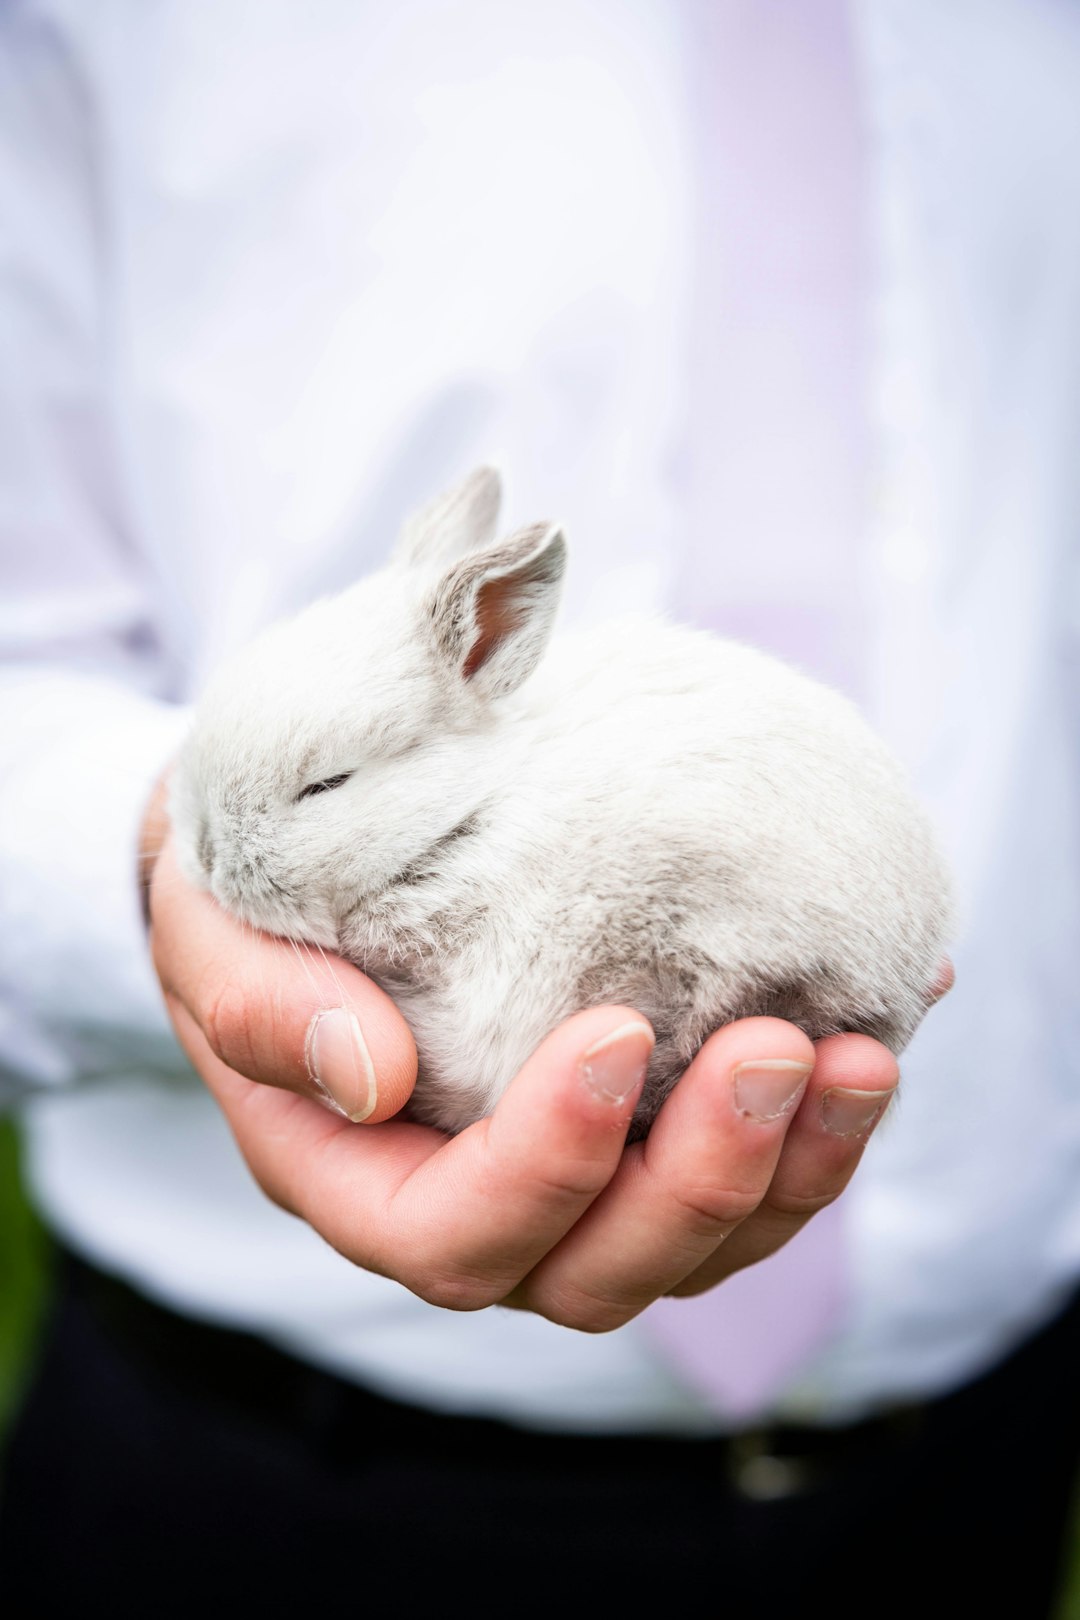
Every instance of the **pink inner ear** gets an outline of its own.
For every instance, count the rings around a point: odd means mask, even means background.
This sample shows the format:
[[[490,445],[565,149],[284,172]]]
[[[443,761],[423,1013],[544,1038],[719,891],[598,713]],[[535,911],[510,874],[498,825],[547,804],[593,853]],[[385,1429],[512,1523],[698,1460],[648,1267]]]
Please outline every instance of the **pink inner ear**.
[[[487,581],[478,591],[475,601],[476,636],[464,663],[463,672],[466,678],[471,677],[485,662],[504,637],[520,625],[522,617],[522,602],[513,600],[521,582],[512,579]]]

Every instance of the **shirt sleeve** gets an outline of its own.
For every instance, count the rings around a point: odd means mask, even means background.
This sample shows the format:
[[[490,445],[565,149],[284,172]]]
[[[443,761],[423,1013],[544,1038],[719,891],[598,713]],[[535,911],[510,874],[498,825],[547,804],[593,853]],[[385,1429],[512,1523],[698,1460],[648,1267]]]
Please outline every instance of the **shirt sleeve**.
[[[186,713],[170,700],[150,573],[125,522],[110,385],[106,179],[92,97],[64,33],[43,8],[22,4],[0,11],[0,551],[4,580],[0,601],[0,1096],[9,1098],[26,1088],[183,1064],[161,1006],[144,939],[136,880],[137,829],[153,781],[177,745]]]

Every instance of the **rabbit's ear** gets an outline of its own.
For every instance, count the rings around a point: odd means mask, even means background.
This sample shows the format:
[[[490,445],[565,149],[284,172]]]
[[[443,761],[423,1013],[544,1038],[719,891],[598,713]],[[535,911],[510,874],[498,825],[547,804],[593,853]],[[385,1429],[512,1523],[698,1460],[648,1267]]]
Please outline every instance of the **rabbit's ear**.
[[[501,697],[515,690],[535,668],[549,639],[555,617],[566,559],[566,539],[561,527],[543,522],[520,530],[499,545],[461,560],[446,572],[429,599],[428,610],[438,649],[457,677],[481,698]]]
[[[407,522],[394,551],[394,559],[408,566],[426,566],[446,562],[489,545],[495,536],[502,494],[501,476],[493,467],[479,467],[453,488],[439,495]]]

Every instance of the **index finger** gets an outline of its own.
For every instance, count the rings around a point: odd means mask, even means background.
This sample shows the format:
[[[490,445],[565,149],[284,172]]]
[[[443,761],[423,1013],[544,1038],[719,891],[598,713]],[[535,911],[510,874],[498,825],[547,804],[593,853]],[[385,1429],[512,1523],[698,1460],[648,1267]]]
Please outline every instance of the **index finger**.
[[[168,1003],[181,1005],[199,1027],[212,1053],[228,1068],[248,1078],[323,1100],[351,1120],[378,1122],[399,1111],[411,1093],[416,1076],[416,1051],[408,1025],[390,998],[355,967],[340,957],[242,927],[206,893],[192,887],[179,869],[172,840],[166,840],[156,862],[149,899],[153,961]]]

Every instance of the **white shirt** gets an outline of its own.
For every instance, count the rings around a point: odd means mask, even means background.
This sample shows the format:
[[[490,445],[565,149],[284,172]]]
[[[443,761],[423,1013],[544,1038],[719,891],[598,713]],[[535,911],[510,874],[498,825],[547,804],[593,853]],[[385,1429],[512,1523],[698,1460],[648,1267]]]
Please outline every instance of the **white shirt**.
[[[25,1110],[32,1181],[47,1218],[75,1248],[181,1310],[255,1330],[313,1360],[412,1401],[585,1428],[707,1426],[710,1420],[636,1327],[589,1339],[517,1312],[443,1313],[345,1262],[255,1190],[209,1097],[185,1068],[159,1004],[133,892],[135,834],[150,783],[174,749],[205,673],[264,622],[374,566],[410,508],[475,463],[496,458],[510,475],[512,521],[560,515],[576,540],[568,610],[580,618],[658,602],[759,640],[850,686],[909,765],[955,866],[961,898],[957,985],[906,1054],[903,1107],[871,1148],[846,1199],[852,1309],[778,1408],[833,1419],[952,1385],[996,1358],[1053,1310],[1080,1270],[1080,1093],[1078,1070],[1077,488],[1073,455],[1080,235],[1077,183],[1061,156],[1080,136],[1071,88],[1080,54],[1076,11],[1062,3],[859,6],[858,71],[873,127],[858,138],[854,64],[840,6],[821,0],[782,29],[759,8],[557,0],[531,13],[481,2],[259,7],[109,6],[38,0],[0,13],[0,544],[4,548],[0,1053]],[[861,341],[872,358],[877,503],[871,542],[860,528]],[[872,200],[874,252],[857,247],[860,165]],[[805,203],[819,184],[837,219]]]

